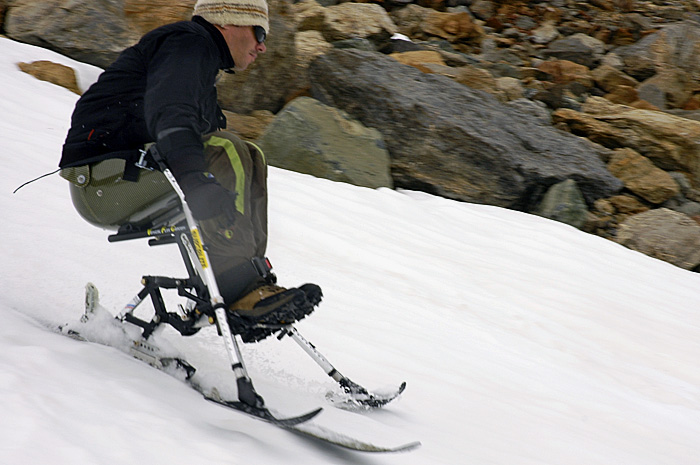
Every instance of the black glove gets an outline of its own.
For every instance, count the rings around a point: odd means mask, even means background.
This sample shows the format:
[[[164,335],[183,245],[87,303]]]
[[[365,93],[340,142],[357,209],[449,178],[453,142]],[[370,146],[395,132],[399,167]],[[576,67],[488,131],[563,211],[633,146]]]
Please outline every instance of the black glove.
[[[183,175],[179,181],[180,186],[185,194],[185,199],[195,219],[200,220],[206,220],[221,215],[225,215],[232,225],[238,214],[235,203],[237,194],[225,188],[219,184],[211,173],[205,172],[190,172]]]

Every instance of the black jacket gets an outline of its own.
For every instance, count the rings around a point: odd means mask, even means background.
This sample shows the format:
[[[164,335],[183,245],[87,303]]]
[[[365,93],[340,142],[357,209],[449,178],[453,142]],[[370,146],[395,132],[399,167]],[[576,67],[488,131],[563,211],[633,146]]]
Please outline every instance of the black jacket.
[[[114,63],[108,67],[78,101],[72,116],[71,126],[64,144],[60,167],[75,166],[115,157],[129,158],[125,154],[134,153],[146,143],[157,142],[159,149],[176,178],[190,171],[205,171],[201,135],[226,127],[226,120],[217,102],[215,83],[219,70],[233,67],[234,63],[224,38],[216,28],[196,15],[191,21],[184,21],[160,27],[148,33],[135,45],[123,51]]]

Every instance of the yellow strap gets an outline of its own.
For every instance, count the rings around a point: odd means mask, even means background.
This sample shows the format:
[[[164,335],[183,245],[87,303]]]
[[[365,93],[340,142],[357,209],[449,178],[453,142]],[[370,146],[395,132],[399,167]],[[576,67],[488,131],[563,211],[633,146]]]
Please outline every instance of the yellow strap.
[[[266,164],[266,160],[264,152],[260,148],[259,146],[252,142],[248,141],[246,141],[246,143],[252,146],[261,154],[263,163]]]
[[[224,149],[228,156],[236,177],[236,208],[241,214],[245,214],[245,175],[243,166],[239,155],[234,144],[230,140],[216,136],[212,136],[204,142],[204,147],[213,146],[220,147]]]

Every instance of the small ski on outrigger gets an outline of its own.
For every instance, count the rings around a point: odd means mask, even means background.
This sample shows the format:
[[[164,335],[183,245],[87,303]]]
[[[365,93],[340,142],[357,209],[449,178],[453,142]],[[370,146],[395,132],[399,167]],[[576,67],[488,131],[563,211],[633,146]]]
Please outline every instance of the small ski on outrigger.
[[[283,417],[267,409],[261,396],[256,393],[248,377],[237,378],[238,400],[228,400],[222,397],[217,388],[205,388],[195,378],[196,369],[173,350],[166,353],[158,346],[142,337],[137,327],[112,316],[108,311],[99,306],[98,289],[91,283],[87,283],[85,299],[85,312],[79,323],[58,327],[61,333],[77,340],[94,342],[120,349],[151,366],[179,379],[202,394],[205,399],[230,409],[238,411],[303,436],[348,449],[365,452],[400,452],[409,451],[420,446],[419,441],[391,446],[381,446],[346,435],[310,421],[321,412],[321,407],[296,416]],[[341,409],[366,410],[382,407],[400,395],[405,388],[405,383],[390,394],[373,394],[340,373],[292,326],[288,325],[281,329],[279,337],[290,336],[307,351],[342,388],[344,394],[335,400]]]

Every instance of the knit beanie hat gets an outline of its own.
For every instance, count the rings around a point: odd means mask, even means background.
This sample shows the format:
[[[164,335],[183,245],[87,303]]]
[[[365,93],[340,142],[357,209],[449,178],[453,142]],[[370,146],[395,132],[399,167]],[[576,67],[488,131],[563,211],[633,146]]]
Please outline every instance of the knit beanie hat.
[[[262,26],[268,34],[269,32],[269,25],[268,8],[266,0],[198,0],[195,5],[193,14],[201,17],[213,24],[220,25],[253,26]]]

